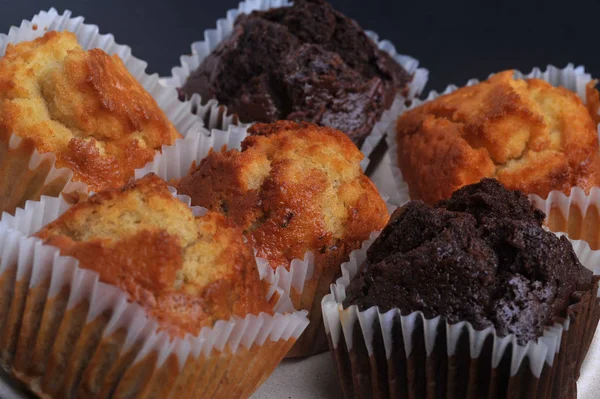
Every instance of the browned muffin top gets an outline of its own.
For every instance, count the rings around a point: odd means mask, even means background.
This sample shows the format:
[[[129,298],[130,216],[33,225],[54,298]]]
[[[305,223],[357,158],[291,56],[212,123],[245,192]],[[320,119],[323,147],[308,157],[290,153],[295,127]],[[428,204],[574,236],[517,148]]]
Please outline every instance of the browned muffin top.
[[[504,71],[477,85],[461,88],[450,94],[439,97],[402,115],[397,122],[398,162],[413,199],[420,199],[430,204],[450,196],[453,191],[465,185],[477,182],[484,177],[495,177],[509,188],[546,197],[551,190],[558,190],[568,193],[574,185],[588,190],[598,183],[600,162],[598,158],[597,117],[598,101],[592,101],[597,94],[591,83],[588,89],[588,109],[576,94],[562,87],[555,87],[540,79],[513,79],[513,71]]]
[[[221,214],[210,212],[201,217],[195,217],[187,205],[171,195],[165,182],[154,175],[149,175],[120,189],[112,189],[100,192],[84,202],[77,204],[36,234],[48,244],[59,248],[62,255],[73,256],[79,260],[80,267],[98,272],[101,281],[119,287],[160,322],[162,328],[179,335],[187,333],[197,334],[203,326],[212,326],[215,321],[229,318],[235,315],[243,317],[250,313],[257,314],[262,311],[270,311],[264,286],[260,279],[251,247],[245,243],[240,230],[229,225]]]
[[[6,137],[12,133],[32,141],[40,153],[52,152],[56,154],[58,167],[67,167],[74,171],[73,180],[85,182],[92,191],[119,187],[128,182],[135,170],[153,159],[155,152],[166,144],[171,144],[180,136],[155,101],[130,74],[118,56],[110,56],[100,49],[82,50],[73,33],[52,31],[35,40],[8,46],[5,56],[0,59],[0,137]]]
[[[242,228],[258,252],[258,256],[268,259],[272,267],[287,265],[295,258],[303,258],[306,251],[313,251],[319,265],[336,267],[374,231],[383,227],[388,219],[386,206],[373,183],[363,174],[359,163],[363,156],[353,143],[340,131],[310,124],[283,121],[270,124],[255,124],[242,144],[242,150],[211,152],[179,185],[179,192],[190,196],[193,204],[224,212],[233,223]]]
[[[566,317],[567,307],[579,300],[576,291],[590,290],[594,287],[592,273],[581,265],[569,241],[564,237],[560,238],[542,228],[543,213],[533,208],[526,196],[519,192],[506,190],[497,180],[485,179],[480,183],[464,187],[452,195],[449,200],[430,207],[419,201],[412,201],[396,211],[380,236],[369,249],[366,261],[347,289],[346,306],[357,304],[362,310],[378,305],[381,312],[398,307],[403,314],[421,310],[427,319],[442,316],[451,324],[466,320],[479,330],[494,326],[499,335],[515,334],[522,345],[541,336],[545,326],[553,324],[556,317]]]

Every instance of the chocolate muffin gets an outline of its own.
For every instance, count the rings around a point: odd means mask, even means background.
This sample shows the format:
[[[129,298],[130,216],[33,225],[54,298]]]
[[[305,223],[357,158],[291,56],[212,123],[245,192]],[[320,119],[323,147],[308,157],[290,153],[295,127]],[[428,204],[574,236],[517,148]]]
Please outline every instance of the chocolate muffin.
[[[215,98],[239,116],[242,122],[271,122],[282,119],[311,122],[341,130],[360,146],[386,108],[390,107],[397,91],[406,88],[412,77],[385,52],[381,51],[356,22],[335,10],[323,0],[297,0],[292,6],[254,12],[238,17],[232,35],[215,49],[188,78],[180,91],[182,99],[197,93],[205,100]]]
[[[420,201],[412,201],[395,212],[390,222],[370,247],[342,266],[343,273],[322,303],[328,339],[345,397],[484,398],[576,398],[579,373],[600,319],[600,299],[598,289],[600,255],[581,243],[573,244],[564,236],[559,238],[542,227],[543,213],[534,209],[522,193],[508,190],[495,180],[485,179],[479,183],[462,188],[445,201],[429,206]]]
[[[551,325],[558,316],[563,315],[571,296],[576,290],[591,286],[593,273],[581,265],[566,237],[558,237],[542,228],[543,213],[533,208],[526,196],[517,191],[507,191],[497,180],[485,179],[480,183],[460,189],[448,200],[431,207],[419,201],[413,201],[398,209],[380,236],[369,249],[367,259],[358,275],[348,288],[345,306],[356,304],[363,310],[376,305],[383,312],[397,307],[405,314],[420,310],[428,319],[442,315],[450,324],[468,320],[478,331],[493,326],[500,337],[515,333],[520,345],[542,336],[545,326]]]

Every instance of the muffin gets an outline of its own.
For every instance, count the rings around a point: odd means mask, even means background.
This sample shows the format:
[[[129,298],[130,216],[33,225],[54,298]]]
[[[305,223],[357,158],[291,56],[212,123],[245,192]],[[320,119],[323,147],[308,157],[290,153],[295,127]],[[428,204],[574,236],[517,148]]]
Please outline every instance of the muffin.
[[[37,200],[42,195],[57,196],[71,182],[69,189],[86,192],[119,187],[128,182],[136,168],[145,166],[163,146],[172,144],[180,135],[149,93],[130,74],[118,55],[110,56],[100,49],[83,50],[74,33],[51,31],[32,41],[8,45],[5,55],[0,60],[0,151],[3,155],[0,165],[0,210],[12,212],[29,200]],[[64,167],[69,173],[58,173]]]
[[[403,179],[407,184],[411,199],[420,199],[429,204],[434,204],[462,186],[477,182],[486,176],[496,178],[509,188],[544,197],[554,190],[569,193],[572,187],[580,187],[586,191],[598,184],[599,163],[597,129],[598,117],[597,101],[593,102],[595,82],[588,82],[588,108],[575,93],[563,87],[555,87],[544,79],[515,79],[512,71],[503,71],[481,83],[459,89],[449,94],[438,97],[404,113],[397,120],[395,132],[396,159]],[[571,71],[572,78],[564,81],[577,81],[578,76]]]
[[[360,267],[349,272],[350,281],[341,279],[323,303],[332,350],[336,358],[346,397],[396,397],[404,395],[465,398],[576,397],[576,380],[600,318],[600,300],[598,296],[598,276],[582,265],[578,256],[597,268],[600,255],[579,244],[577,254],[568,238],[557,236],[541,227],[545,215],[533,207],[521,192],[507,190],[497,180],[485,179],[479,183],[461,188],[448,199],[431,206],[419,201],[412,201],[395,211],[389,223],[367,251],[365,260]]]
[[[296,307],[310,311],[311,326],[294,348],[291,355],[306,355],[326,348],[325,337],[322,329],[319,303],[339,269],[339,265],[347,260],[351,251],[360,247],[373,231],[381,229],[388,220],[387,206],[374,185],[363,173],[360,167],[362,154],[344,134],[336,130],[305,123],[281,121],[271,124],[255,124],[248,130],[249,136],[241,143],[241,150],[211,151],[178,185],[178,192],[190,196],[192,205],[201,206],[225,214],[230,222],[241,228],[259,257],[266,259],[273,270],[286,269],[295,274],[291,296]],[[303,259],[305,262],[301,280],[294,265]]]
[[[29,264],[30,271],[15,271],[29,277],[23,282],[3,282],[2,292],[6,294],[9,284],[14,284],[14,300],[7,299],[3,314],[3,338],[0,344],[1,364],[37,393],[50,397],[142,396],[150,393],[158,397],[181,396],[186,391],[194,396],[223,397],[247,396],[266,378],[291,347],[306,325],[304,315],[274,312],[280,294],[268,298],[268,284],[260,278],[253,252],[238,228],[232,227],[223,215],[211,211],[202,216],[171,194],[166,183],[153,174],[120,188],[102,191],[68,209],[65,213],[29,238],[21,236],[18,263]],[[11,232],[2,221],[0,230]],[[1,243],[5,252],[10,241]],[[24,245],[36,247],[27,252]],[[36,260],[38,252],[46,255]],[[250,373],[246,367],[254,365]]]
[[[242,122],[272,122],[284,119],[309,122],[341,130],[346,133],[359,148],[398,93],[408,94],[408,86],[413,78],[390,54],[379,49],[357,23],[336,10],[324,0],[298,0],[291,5],[238,16],[233,27],[233,33],[221,42],[189,75],[180,89],[181,97],[188,98],[197,93],[203,100],[216,99],[239,117]]]
[[[179,337],[189,333],[196,335],[203,326],[213,326],[217,320],[269,311],[264,287],[260,281],[251,247],[246,244],[239,230],[229,226],[223,214],[211,212],[197,219],[187,205],[173,197],[164,181],[154,175],[149,175],[120,189],[100,192],[88,201],[74,206],[59,218],[35,234],[46,244],[58,248],[62,256],[70,256],[79,260],[79,267],[97,272],[101,281],[115,286],[128,293],[131,299],[146,309],[147,313],[163,324],[163,329]]]

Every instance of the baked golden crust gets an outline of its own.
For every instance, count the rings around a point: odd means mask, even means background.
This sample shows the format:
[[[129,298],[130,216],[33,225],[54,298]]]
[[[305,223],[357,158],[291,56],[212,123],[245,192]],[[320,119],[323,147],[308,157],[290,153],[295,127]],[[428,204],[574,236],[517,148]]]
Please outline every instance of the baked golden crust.
[[[592,107],[597,112],[597,100],[594,107],[593,95],[597,91],[588,86],[588,110],[575,93],[561,87],[555,87],[540,79],[514,80],[512,71],[504,71],[479,84],[461,89],[433,100],[402,115],[396,124],[399,166],[408,185],[412,199],[420,199],[430,204],[449,197],[456,189],[488,177],[496,178],[509,188],[546,197],[551,190],[558,190],[568,193],[574,185],[588,190],[598,183],[599,164],[597,130]]]
[[[101,281],[120,287],[160,322],[162,327],[176,334],[198,333],[203,326],[212,326],[215,321],[229,318],[234,315],[242,317],[269,310],[264,285],[260,280],[252,249],[244,240],[240,230],[230,226],[224,216],[215,212],[209,212],[204,216],[195,218],[188,206],[171,195],[165,182],[154,175],[149,175],[122,188],[103,191],[74,206],[36,234],[48,244],[60,248],[61,254],[78,258],[81,267],[99,272]]]
[[[118,56],[110,56],[98,48],[84,52],[73,33],[52,31],[35,40],[8,46],[5,56],[0,59],[0,139],[5,139],[12,133],[33,141],[37,150],[42,153],[51,152],[57,154],[57,167],[68,167],[74,171],[73,180],[85,182],[92,191],[123,186],[133,175],[134,169],[142,166],[153,159],[155,152],[165,145],[171,144],[180,136],[156,102],[130,74]]]
[[[269,260],[272,267],[287,265],[295,258],[303,258],[306,251],[314,251],[316,266],[337,268],[373,231],[383,228],[388,220],[386,206],[375,186],[363,173],[359,164],[363,155],[345,135],[337,130],[306,123],[281,121],[271,124],[254,124],[250,130],[251,135],[244,140],[241,152],[236,150],[211,152],[190,175],[181,180],[178,190],[192,198],[192,204],[225,213],[234,224],[242,228],[260,256]]]

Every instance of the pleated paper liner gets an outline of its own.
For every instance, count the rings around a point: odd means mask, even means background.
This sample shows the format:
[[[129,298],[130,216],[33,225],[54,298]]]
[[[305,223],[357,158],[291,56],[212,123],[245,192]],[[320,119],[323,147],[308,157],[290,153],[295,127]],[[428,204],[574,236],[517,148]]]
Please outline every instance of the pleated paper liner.
[[[289,266],[278,267],[275,271],[268,265],[267,261],[258,259],[259,267],[263,275],[270,275],[277,286],[283,289],[285,293],[291,297],[294,307],[298,309],[305,309],[309,311],[310,324],[287,357],[306,356],[322,352],[328,349],[321,314],[321,298],[329,292],[329,287],[339,272],[339,268],[327,268],[315,264],[312,252],[307,252],[303,259],[294,259]],[[163,153],[156,156],[154,160],[143,168],[136,170],[135,178],[140,178],[149,173],[154,173],[168,181],[177,181],[190,173],[191,168],[205,158],[212,149],[219,150],[224,148],[241,150],[241,144],[247,135],[247,128],[233,125],[226,131],[213,130],[209,132],[203,128],[203,133],[180,140],[170,147],[164,149]]]
[[[396,121],[402,114],[438,97],[455,91],[459,88],[454,85],[450,85],[441,93],[432,90],[425,100],[415,99],[408,107],[404,104],[399,104],[394,120],[388,127],[386,138],[389,148],[390,167],[396,184],[378,188],[390,197],[389,202],[395,205],[400,206],[407,202],[411,199],[408,185],[404,179],[398,163],[398,151],[396,139]],[[544,80],[554,86],[561,86],[576,93],[586,104],[589,94],[586,90],[586,87],[592,80],[591,74],[585,72],[585,68],[582,66],[576,67],[572,64],[568,64],[565,68],[558,68],[550,65],[543,71],[536,67],[528,75],[515,70],[515,78],[522,79],[536,78]],[[478,79],[470,79],[465,86],[471,86],[479,83]],[[598,133],[600,136],[600,126],[598,126]]]
[[[571,190],[569,196],[559,191],[552,191],[545,200],[537,195],[530,195],[529,198],[532,203],[546,214],[546,218],[545,223],[550,230],[557,232],[564,232],[574,239],[586,241],[593,250],[600,250],[600,188],[596,187],[592,188],[588,194],[580,188],[576,187]]]
[[[219,44],[231,35],[236,18],[241,14],[246,14],[256,10],[264,10],[289,6],[293,3],[287,0],[249,0],[240,2],[238,8],[228,10],[225,18],[217,20],[216,29],[205,30],[204,35],[204,40],[192,43],[190,55],[181,55],[180,60],[181,65],[172,69],[172,76],[165,80],[166,84],[174,88],[179,88],[183,86],[188,77]],[[364,168],[366,168],[369,158],[374,158],[374,163],[378,162],[385,152],[386,146],[382,140],[390,123],[394,121],[399,105],[416,97],[423,91],[428,79],[428,70],[419,67],[419,61],[409,56],[398,54],[393,44],[387,40],[380,40],[377,34],[370,31],[365,32],[381,50],[385,51],[413,77],[404,93],[399,93],[391,108],[383,113],[380,119],[362,145],[361,150],[365,156]],[[228,113],[227,108],[213,99],[207,101],[201,98],[198,94],[194,94],[189,101],[194,109],[198,110],[208,128],[227,129],[229,124],[248,126],[239,122],[237,115]]]
[[[361,312],[356,305],[344,309],[345,290],[366,258],[367,244],[361,251],[354,252],[351,260],[342,266],[342,277],[332,284],[330,294],[323,298],[322,305],[327,335],[345,397],[350,398],[419,398],[423,397],[472,398],[576,398],[576,380],[600,318],[600,292],[597,287],[600,276],[600,252],[592,251],[584,241],[571,241],[579,259],[586,268],[594,271],[594,286],[587,290],[575,292],[565,318],[557,318],[552,326],[546,328],[542,337],[520,346],[514,335],[499,337],[492,327],[477,332],[467,321],[450,325],[440,317],[427,320],[420,311],[404,315],[397,308],[381,314],[376,306]]]
[[[4,138],[0,139],[0,209],[13,213],[16,208],[23,206],[28,199],[38,199],[43,195],[56,197],[62,192],[75,195],[74,201],[79,197],[75,194],[79,192],[85,193],[87,189],[85,183],[71,182],[72,171],[64,168],[58,169],[54,167],[56,158],[52,153],[38,154],[30,140],[24,140],[14,134],[8,139]]]
[[[0,226],[0,361],[4,369],[23,382],[37,395],[56,398],[83,397],[128,397],[145,398],[168,397],[186,398],[197,397],[231,398],[248,396],[266,379],[296,341],[308,324],[306,312],[295,312],[288,296],[265,278],[270,287],[268,298],[274,307],[274,314],[249,315],[216,322],[212,328],[204,327],[197,336],[173,337],[160,330],[158,323],[147,315],[139,305],[128,301],[128,296],[118,288],[100,282],[96,272],[79,268],[77,259],[60,256],[58,248],[44,245],[41,240],[28,236],[70,207],[63,199],[45,197],[39,202],[30,201],[13,216],[4,213]],[[195,215],[203,214],[203,208],[193,208]],[[188,203],[190,198],[178,196]]]
[[[201,124],[201,118],[191,112],[191,104],[179,102],[175,89],[161,86],[157,75],[149,75],[145,72],[147,63],[132,56],[130,46],[117,44],[111,34],[99,34],[99,29],[96,25],[84,24],[83,17],[72,17],[69,10],[60,15],[54,8],[34,16],[31,21],[23,20],[19,27],[12,27],[7,35],[0,34],[0,57],[4,55],[8,45],[33,40],[44,35],[48,31],[69,31],[75,33],[80,44],[84,49],[99,48],[112,55],[116,54],[121,58],[129,71],[155,100],[178,131],[185,135],[197,125]],[[17,207],[22,207],[27,200],[38,200],[42,195],[57,196],[64,192],[70,200],[75,201],[80,197],[79,193],[85,195],[89,193],[86,184],[72,181],[72,170],[65,168],[56,168],[55,157],[52,153],[39,154],[31,141],[11,134],[6,137],[0,135],[0,211],[14,212]]]

